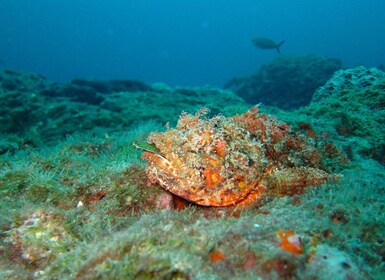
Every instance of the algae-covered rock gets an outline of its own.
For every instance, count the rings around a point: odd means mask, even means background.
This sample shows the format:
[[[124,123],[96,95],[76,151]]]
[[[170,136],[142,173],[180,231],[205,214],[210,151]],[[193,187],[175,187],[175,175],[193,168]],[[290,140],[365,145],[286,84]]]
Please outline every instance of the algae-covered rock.
[[[16,260],[21,262],[26,266],[33,269],[38,269],[43,267],[52,261],[59,255],[68,251],[75,247],[77,240],[68,231],[63,224],[64,217],[60,214],[46,210],[38,210],[25,217],[21,218],[20,223],[13,225],[12,229],[7,232],[7,237],[5,241],[10,250],[7,254],[11,253]]]
[[[340,145],[351,155],[357,155],[373,158],[384,164],[385,162],[385,131],[383,126],[385,122],[385,73],[375,68],[368,69],[362,66],[353,69],[341,70],[337,72],[326,84],[318,89],[315,94],[311,104],[300,112],[317,119],[322,120],[323,130],[334,136],[331,137],[340,140]],[[317,121],[320,125],[322,121]]]
[[[280,56],[268,63],[262,66],[257,73],[249,77],[234,78],[227,83],[225,87],[231,89],[248,102],[254,104],[261,103],[268,105],[276,106],[285,109],[294,109],[309,104],[312,98],[314,91],[328,80],[334,72],[341,68],[341,62],[337,59],[313,55],[305,56]]]
[[[304,276],[308,279],[325,279],[323,280],[332,279],[341,279],[339,280],[348,279],[365,279],[365,274],[361,271],[359,269],[349,255],[344,252],[332,247],[325,245],[321,245],[314,249],[312,257],[309,259],[309,263],[306,265],[307,269]]]
[[[320,87],[316,90],[312,99],[312,102],[318,102],[327,97],[334,95],[334,97],[341,96],[343,93],[347,99],[348,97],[344,91],[355,90],[362,90],[374,86],[383,84],[385,79],[385,73],[375,68],[367,68],[363,66],[361,66],[351,69],[341,70],[337,71],[324,85]],[[362,99],[363,102],[376,102],[376,100],[372,101],[370,97],[369,100]]]
[[[232,92],[209,87],[191,88],[172,88],[158,84],[148,85],[140,81],[126,80],[98,81],[77,79],[63,84],[56,84],[48,82],[41,75],[13,72],[8,70],[3,72],[0,76],[0,133],[16,134],[29,138],[34,145],[45,144],[53,144],[57,141],[75,133],[91,133],[102,135],[128,130],[148,121],[161,123],[176,122],[181,111],[194,112],[203,106],[210,107],[213,114],[223,113],[227,115],[246,110],[249,106],[240,98]],[[6,151],[13,144],[8,142],[2,150]]]
[[[27,73],[19,72],[8,69],[5,69],[0,72],[0,92],[13,91],[30,92],[34,92],[47,89],[53,85],[53,83],[46,79],[43,75],[36,73]]]
[[[40,109],[45,99],[38,95],[39,91],[50,87],[53,84],[40,75],[33,73],[21,73],[8,70],[3,70],[0,74],[0,133],[18,133],[33,125],[37,125],[42,118]]]

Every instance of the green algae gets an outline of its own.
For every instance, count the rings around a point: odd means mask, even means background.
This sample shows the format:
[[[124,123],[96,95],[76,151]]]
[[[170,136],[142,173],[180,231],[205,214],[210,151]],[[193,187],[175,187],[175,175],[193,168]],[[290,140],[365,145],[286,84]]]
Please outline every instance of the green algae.
[[[8,172],[1,177],[0,180],[0,195],[3,197],[11,195],[16,195],[23,191],[27,187],[27,183],[28,173],[21,171],[17,171],[15,172]]]

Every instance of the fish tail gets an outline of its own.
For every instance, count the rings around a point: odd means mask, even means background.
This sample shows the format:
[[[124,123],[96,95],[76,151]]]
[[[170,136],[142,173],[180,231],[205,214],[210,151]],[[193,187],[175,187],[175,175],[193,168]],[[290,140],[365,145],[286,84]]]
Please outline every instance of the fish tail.
[[[280,54],[280,49],[281,45],[286,41],[284,40],[282,40],[279,44],[278,43],[276,48],[278,53]]]

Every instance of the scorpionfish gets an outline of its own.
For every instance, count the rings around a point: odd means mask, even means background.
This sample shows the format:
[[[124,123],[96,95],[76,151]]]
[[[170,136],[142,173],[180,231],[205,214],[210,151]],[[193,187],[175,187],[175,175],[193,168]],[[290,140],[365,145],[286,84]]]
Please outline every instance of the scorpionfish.
[[[153,150],[145,150],[142,155],[143,159],[147,161],[146,172],[149,181],[153,184],[157,184],[167,191],[188,201],[205,206],[225,206],[248,205],[268,195],[282,196],[302,193],[306,187],[318,185],[330,180],[337,179],[338,175],[330,174],[324,166],[313,139],[307,137],[298,132],[293,131],[289,125],[279,122],[273,117],[258,112],[258,107],[254,107],[242,114],[230,117],[226,117],[219,115],[212,118],[205,117],[208,111],[205,107],[194,115],[182,113],[175,128],[169,128],[164,132],[152,132],[146,141],[155,146]]]

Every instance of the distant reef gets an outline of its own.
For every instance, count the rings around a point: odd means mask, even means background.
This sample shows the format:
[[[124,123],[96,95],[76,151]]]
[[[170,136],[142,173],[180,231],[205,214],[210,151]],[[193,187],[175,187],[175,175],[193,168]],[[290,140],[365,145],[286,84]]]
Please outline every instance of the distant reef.
[[[188,88],[177,87],[173,88],[161,83],[149,85],[137,80],[117,80],[105,81],[77,79],[61,84],[51,82],[39,74],[31,73],[22,73],[4,69],[0,74],[0,133],[13,134],[21,136],[32,145],[43,144],[52,144],[56,141],[74,133],[93,133],[99,135],[128,130],[149,121],[165,124],[167,122],[176,123],[179,115],[183,110],[192,113],[198,110],[203,106],[209,107],[212,115],[221,113],[228,115],[243,111],[250,107],[239,97],[232,92],[210,87]],[[7,152],[7,148],[1,152]]]
[[[333,74],[337,70],[341,69],[342,63],[338,59],[314,55],[308,55],[304,56],[279,56],[261,67],[254,75],[247,77],[237,77],[230,80],[225,84],[225,88],[233,90],[237,94],[251,104],[262,103],[266,105],[279,107],[286,110],[294,109],[308,105],[312,98],[313,93],[318,87],[323,85]]]

